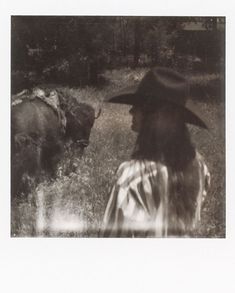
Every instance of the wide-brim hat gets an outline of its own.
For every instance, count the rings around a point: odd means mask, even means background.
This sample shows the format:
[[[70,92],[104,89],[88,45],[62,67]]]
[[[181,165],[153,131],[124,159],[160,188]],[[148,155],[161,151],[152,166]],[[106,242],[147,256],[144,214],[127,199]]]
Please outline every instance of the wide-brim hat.
[[[187,80],[185,77],[171,69],[162,67],[156,67],[148,71],[138,85],[126,88],[115,94],[110,96],[106,97],[106,102],[113,103],[132,105],[147,106],[154,109],[159,103],[170,103],[174,108],[182,113],[184,121],[187,123],[193,124],[203,128],[208,128],[206,124],[202,119],[200,111],[192,100],[189,99],[189,85]]]

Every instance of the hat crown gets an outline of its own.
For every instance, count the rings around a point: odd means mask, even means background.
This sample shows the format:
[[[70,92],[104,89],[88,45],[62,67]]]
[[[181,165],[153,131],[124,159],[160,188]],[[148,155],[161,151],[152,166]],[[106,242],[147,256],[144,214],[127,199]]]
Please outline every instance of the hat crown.
[[[172,70],[167,68],[163,68],[159,67],[160,68],[154,68],[147,73],[141,81],[137,89],[137,94],[142,97],[142,103],[149,102],[157,102],[158,100],[162,100],[177,103],[183,105],[185,104],[188,94],[189,89],[187,80],[180,74]]]

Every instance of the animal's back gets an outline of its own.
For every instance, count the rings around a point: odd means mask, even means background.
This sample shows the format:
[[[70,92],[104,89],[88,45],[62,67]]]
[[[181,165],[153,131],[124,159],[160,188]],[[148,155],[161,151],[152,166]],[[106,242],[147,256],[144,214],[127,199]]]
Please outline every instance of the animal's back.
[[[11,123],[12,131],[12,136],[17,134],[22,133],[29,135],[36,135],[42,138],[54,138],[58,136],[60,132],[60,127],[58,118],[54,110],[47,105],[43,102],[35,99],[31,101],[29,100],[23,102],[12,107]]]

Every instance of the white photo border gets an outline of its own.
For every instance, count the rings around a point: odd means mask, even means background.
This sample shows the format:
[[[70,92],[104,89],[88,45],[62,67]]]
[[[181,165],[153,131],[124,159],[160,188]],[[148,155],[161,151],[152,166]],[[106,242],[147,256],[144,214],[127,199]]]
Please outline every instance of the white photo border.
[[[0,1],[1,11],[0,25],[1,45],[0,63],[1,87],[0,109],[1,129],[1,169],[0,184],[1,188],[0,207],[0,269],[1,281],[0,288],[2,292],[80,292],[156,292],[160,290],[166,292],[235,292],[235,283],[233,277],[235,270],[235,197],[234,193],[235,189],[233,177],[234,171],[234,134],[235,124],[234,105],[235,101],[232,90],[235,43],[234,19],[235,10],[231,1],[220,1],[216,0],[202,1],[172,1],[166,0],[161,3],[154,1],[145,1],[141,2],[121,0],[77,1],[61,1],[51,0],[31,1],[27,0],[19,1]],[[10,237],[10,158],[10,31],[10,15],[134,15],[175,16],[226,16],[226,209],[226,239],[151,239],[147,240],[143,239],[46,239],[31,238],[15,239]]]

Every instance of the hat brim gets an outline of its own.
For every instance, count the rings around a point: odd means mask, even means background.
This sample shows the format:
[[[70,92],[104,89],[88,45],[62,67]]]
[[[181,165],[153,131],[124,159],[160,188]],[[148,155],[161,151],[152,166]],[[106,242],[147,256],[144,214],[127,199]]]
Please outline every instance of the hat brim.
[[[195,103],[193,103],[190,99],[188,102],[187,100],[185,107],[181,106],[183,113],[184,117],[184,121],[187,123],[195,125],[205,129],[208,129],[208,127],[204,120],[200,117],[199,109],[198,108]]]
[[[207,125],[200,116],[200,112],[196,104],[191,100],[187,100],[186,104],[184,105],[177,104],[173,102],[167,101],[163,101],[173,104],[175,108],[179,110],[182,114],[185,122],[191,124],[198,126],[202,128],[208,129]],[[120,104],[131,105],[139,105],[143,104],[143,98],[139,96],[136,92],[137,88],[137,86],[132,86],[121,91],[113,96],[107,96],[105,100],[105,102],[110,103]]]
[[[111,103],[124,104],[129,105],[133,105],[137,104],[137,99],[136,99],[138,95],[136,94],[137,88],[137,86],[132,86],[127,88],[126,88],[117,93],[106,96],[105,101],[106,102]]]

